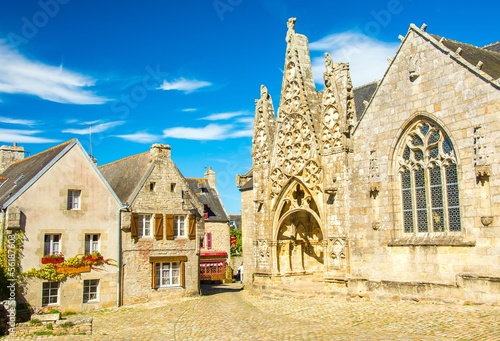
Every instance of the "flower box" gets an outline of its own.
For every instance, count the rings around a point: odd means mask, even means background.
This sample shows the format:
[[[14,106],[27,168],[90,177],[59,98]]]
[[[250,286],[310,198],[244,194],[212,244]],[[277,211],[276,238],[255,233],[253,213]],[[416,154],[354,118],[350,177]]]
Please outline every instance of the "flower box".
[[[35,314],[31,316],[31,320],[37,320],[43,323],[44,322],[55,322],[59,320],[61,314],[59,313],[51,313],[49,314]]]
[[[41,259],[42,264],[58,264],[64,262],[64,256],[46,256]]]
[[[56,266],[56,272],[60,274],[64,273],[65,274],[78,274],[91,271],[91,265],[84,265],[75,267],[66,265],[59,265],[61,266]]]

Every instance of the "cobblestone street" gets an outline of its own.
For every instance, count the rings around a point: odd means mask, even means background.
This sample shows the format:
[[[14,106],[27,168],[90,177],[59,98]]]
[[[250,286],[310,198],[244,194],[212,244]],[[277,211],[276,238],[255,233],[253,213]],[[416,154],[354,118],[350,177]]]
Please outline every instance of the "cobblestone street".
[[[203,287],[204,296],[108,309],[87,314],[93,318],[93,336],[41,336],[26,339],[87,340],[275,340],[500,340],[500,307],[481,305],[457,305],[438,303],[403,301],[391,302],[385,301],[347,300],[341,297],[333,298],[302,298],[284,297],[274,298],[252,295],[237,284]],[[7,341],[21,338],[7,337]]]

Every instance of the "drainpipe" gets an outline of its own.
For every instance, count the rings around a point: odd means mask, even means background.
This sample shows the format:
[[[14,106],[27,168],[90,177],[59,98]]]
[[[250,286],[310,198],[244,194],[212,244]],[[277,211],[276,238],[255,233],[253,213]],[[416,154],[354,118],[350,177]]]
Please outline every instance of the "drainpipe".
[[[4,247],[5,233],[5,228],[6,212],[6,208],[2,207],[1,209],[2,213],[2,223],[1,230],[2,228],[1,235],[1,245],[2,249]]]
[[[117,265],[118,269],[117,274],[117,307],[121,307],[122,284],[122,245],[121,216],[121,212],[125,212],[129,210],[130,206],[127,202],[125,205],[119,208],[118,213],[118,250]]]

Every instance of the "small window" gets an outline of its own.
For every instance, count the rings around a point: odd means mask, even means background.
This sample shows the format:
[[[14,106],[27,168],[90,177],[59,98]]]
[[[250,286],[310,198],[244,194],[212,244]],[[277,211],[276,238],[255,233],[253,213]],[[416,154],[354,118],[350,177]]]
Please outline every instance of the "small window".
[[[100,252],[100,234],[86,234],[85,237],[85,248],[84,253],[87,254],[91,254],[94,252]]]
[[[60,283],[58,282],[44,282],[42,285],[42,306],[56,305],[60,302],[58,300],[59,294],[59,289]]]
[[[149,186],[149,190],[152,192],[154,192],[156,189],[156,183],[154,182],[150,182]]]
[[[44,237],[44,255],[46,255],[57,254],[61,252],[61,234],[46,234]]]
[[[165,287],[181,286],[181,269],[180,262],[165,262],[161,263],[154,263],[155,269],[155,276],[154,281],[156,288]]]
[[[67,207],[68,210],[80,210],[81,208],[81,190],[68,190]]]
[[[177,183],[172,183],[171,182],[170,187],[171,192],[175,192],[176,184]]]
[[[90,280],[84,280],[83,289],[83,303],[93,302],[97,302],[98,301],[98,297],[99,279],[92,279]]]
[[[174,216],[174,236],[177,237],[186,237],[185,218],[185,216]]]
[[[151,231],[152,233],[151,226],[151,219],[152,215],[139,215],[138,218],[138,237],[140,238],[151,237]]]

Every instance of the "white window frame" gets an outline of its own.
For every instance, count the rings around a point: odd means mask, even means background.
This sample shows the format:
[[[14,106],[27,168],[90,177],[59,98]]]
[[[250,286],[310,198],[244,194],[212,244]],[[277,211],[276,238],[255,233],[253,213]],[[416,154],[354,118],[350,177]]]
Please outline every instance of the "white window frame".
[[[60,234],[45,234],[44,237],[44,255],[49,255],[61,253],[61,243],[62,235]]]
[[[153,218],[152,220],[153,215],[151,214],[139,214],[138,217],[138,221],[137,232],[138,238],[152,238],[152,224]]]
[[[84,253],[87,254],[91,254],[94,252],[100,252],[100,234],[85,234],[85,240]]]
[[[83,281],[83,295],[82,299],[83,303],[87,303],[98,302],[99,300],[99,290],[100,280],[98,279],[88,279]]]
[[[184,215],[174,215],[174,237],[177,238],[183,238],[187,237],[186,220],[187,222],[186,216]]]
[[[183,275],[181,272],[181,262],[175,261],[177,262],[168,262],[154,263],[155,269],[155,288],[170,287],[181,287],[181,276]]]
[[[67,203],[67,209],[70,210],[80,210],[81,208],[81,190],[68,190]]]
[[[42,285],[42,306],[49,306],[58,305],[59,303],[60,282],[43,282]]]

